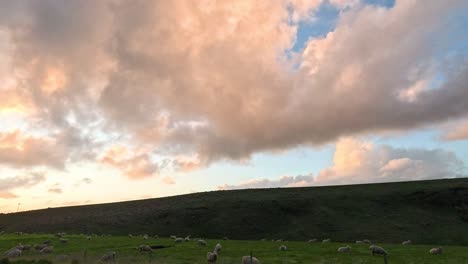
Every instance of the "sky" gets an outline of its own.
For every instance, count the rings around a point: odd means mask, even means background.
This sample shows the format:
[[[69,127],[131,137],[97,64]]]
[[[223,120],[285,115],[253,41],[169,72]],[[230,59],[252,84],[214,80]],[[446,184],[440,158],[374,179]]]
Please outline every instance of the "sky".
[[[468,176],[468,15],[468,2],[463,0],[418,1],[414,0],[274,0],[270,1],[236,0],[133,1],[123,0],[57,0],[29,1],[7,0],[0,2],[0,213],[55,207],[151,198],[198,192],[248,188],[298,187],[454,178]]]

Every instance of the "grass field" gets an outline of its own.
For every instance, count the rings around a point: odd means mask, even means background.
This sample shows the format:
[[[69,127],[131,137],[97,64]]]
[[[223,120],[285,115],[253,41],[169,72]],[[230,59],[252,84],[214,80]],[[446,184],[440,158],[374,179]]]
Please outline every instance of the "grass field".
[[[380,264],[384,262],[382,257],[371,255],[367,244],[339,243],[312,243],[297,241],[282,242],[262,241],[221,240],[205,239],[209,244],[205,247],[198,245],[196,240],[175,244],[173,239],[167,238],[150,238],[144,241],[141,236],[132,238],[119,236],[105,237],[94,237],[88,241],[84,235],[70,235],[66,236],[70,241],[66,244],[62,244],[52,235],[24,235],[8,234],[0,236],[0,250],[3,252],[19,243],[26,244],[38,244],[51,238],[55,253],[48,255],[40,255],[32,249],[21,257],[12,261],[12,263],[40,263],[30,261],[43,259],[51,261],[42,263],[73,263],[94,263],[98,263],[100,256],[110,251],[116,251],[116,263],[131,263],[188,264],[207,263],[206,258],[207,251],[211,251],[217,243],[221,243],[223,247],[217,263],[224,264],[241,263],[241,257],[248,254],[252,250],[254,255],[264,264],[302,263],[309,264]],[[444,246],[444,253],[440,255],[429,255],[428,250],[436,245],[416,245],[404,246],[397,244],[383,244],[382,246],[389,252],[388,263],[403,264],[436,264],[440,263],[453,264],[468,264],[468,247]],[[155,245],[164,245],[169,247],[155,250],[152,254],[139,252],[134,248],[142,244]],[[336,248],[349,244],[352,248],[350,253],[338,253]],[[70,257],[64,261],[58,261],[59,255],[67,255]],[[288,247],[287,251],[281,251],[277,248],[282,244]]]

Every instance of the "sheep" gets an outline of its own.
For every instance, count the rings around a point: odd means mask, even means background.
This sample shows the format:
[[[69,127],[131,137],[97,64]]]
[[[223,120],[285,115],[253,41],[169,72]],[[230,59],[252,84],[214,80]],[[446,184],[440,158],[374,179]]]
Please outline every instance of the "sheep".
[[[214,263],[218,260],[217,259],[218,256],[216,252],[207,252],[207,261],[210,263]]]
[[[159,238],[159,236],[157,235],[155,235],[154,238]]]
[[[187,242],[190,241],[190,235],[186,236],[184,240]]]
[[[178,238],[174,235],[171,235],[170,238],[174,239]]]
[[[68,241],[68,239],[62,238],[60,238],[60,242],[63,244],[67,243]]]
[[[326,239],[322,240],[322,243],[330,243],[331,241],[331,239],[327,238],[329,239]]]
[[[407,241],[403,241],[402,244],[403,245],[411,245],[412,243],[412,241],[410,240],[405,240]]]
[[[256,258],[252,256],[243,256],[242,259],[242,264],[260,264],[259,260]]]
[[[45,244],[38,244],[34,246],[34,250],[35,249],[39,251],[48,246]]]
[[[288,248],[284,245],[281,245],[279,248],[280,251],[286,251],[287,249]]]
[[[364,239],[363,242],[367,244],[372,244],[372,241],[368,240],[369,239]]]
[[[218,255],[219,254],[222,248],[222,245],[218,243],[215,247],[214,249],[214,253],[215,251]]]
[[[93,238],[91,236],[87,236],[86,238],[87,240],[91,240]]]
[[[178,243],[184,242],[184,239],[182,238],[175,238],[175,242]]]
[[[40,254],[49,254],[53,252],[54,247],[52,246],[46,246],[46,247],[41,250],[40,249]]]
[[[227,237],[223,237],[223,240],[229,240],[229,238]]]
[[[200,239],[199,241],[198,239],[198,245],[203,246],[207,246],[207,242],[204,240]]]
[[[389,254],[381,247],[375,245],[371,245],[369,248],[371,251],[372,255],[381,255],[385,256]]]
[[[145,234],[143,237],[144,240],[147,240],[149,238],[148,235]]]
[[[338,248],[338,249],[337,251],[341,253],[346,253],[350,252],[351,248],[350,246],[344,246],[346,247],[342,247]]]
[[[133,235],[131,234],[128,235],[129,238],[133,238]]]
[[[429,250],[429,253],[434,255],[438,255],[442,254],[442,248],[440,247],[436,248],[433,248]]]
[[[102,262],[105,262],[114,261],[116,256],[116,253],[114,252],[109,252],[105,254],[101,257],[100,261]]]
[[[43,244],[49,245],[52,241],[51,240],[47,240],[42,243]]]
[[[11,249],[6,252],[5,252],[4,256],[7,258],[15,258],[21,256],[22,252],[23,251],[17,248],[12,248],[14,249]]]
[[[17,246],[17,248],[20,247],[19,249],[23,251],[29,251],[31,247],[29,244],[23,245],[19,244],[21,245]]]
[[[312,239],[308,240],[309,243],[313,243],[317,242],[317,239]]]
[[[140,245],[138,248],[139,251],[142,252],[151,252],[153,251],[151,247],[148,245]]]

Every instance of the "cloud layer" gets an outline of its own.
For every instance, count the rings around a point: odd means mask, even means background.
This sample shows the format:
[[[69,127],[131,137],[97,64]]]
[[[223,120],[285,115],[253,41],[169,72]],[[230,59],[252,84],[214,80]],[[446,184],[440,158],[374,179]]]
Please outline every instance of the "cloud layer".
[[[343,138],[338,141],[333,159],[333,165],[320,171],[317,175],[293,176],[284,176],[276,180],[264,179],[255,179],[236,185],[227,185],[219,186],[218,189],[270,188],[283,187],[296,187],[330,185],[355,184],[419,180],[427,180],[447,178],[467,177],[463,173],[464,164],[454,153],[439,149],[430,150],[418,149],[409,149],[395,148],[384,145],[378,145],[353,138]]]
[[[318,145],[333,141],[343,136],[416,128],[468,116],[468,74],[467,51],[453,49],[454,45],[467,40],[459,21],[453,18],[468,12],[468,3],[463,0],[431,1],[423,4],[415,0],[397,1],[391,9],[354,1],[327,1],[341,11],[335,29],[325,36],[309,39],[301,51],[291,51],[297,37],[298,23],[302,21],[313,23],[313,18],[323,1],[303,1],[279,0],[273,2],[253,1],[50,1],[3,1],[0,5],[0,40],[4,40],[0,54],[0,104],[0,112],[15,118],[22,127],[0,131],[0,165],[16,167],[49,167],[62,170],[69,163],[84,161],[96,162],[116,167],[125,176],[134,179],[156,176],[162,167],[172,164],[174,170],[189,170],[221,159],[246,160],[254,153],[286,149],[305,144]],[[395,167],[408,174],[428,168],[422,151],[398,156],[379,167],[378,175],[392,179]],[[336,166],[316,177],[332,181],[338,175],[342,178],[339,162],[335,161]],[[109,156],[108,149],[117,144],[124,145],[130,152],[122,157]],[[180,156],[195,157],[190,162]],[[449,138],[461,138],[458,132]]]

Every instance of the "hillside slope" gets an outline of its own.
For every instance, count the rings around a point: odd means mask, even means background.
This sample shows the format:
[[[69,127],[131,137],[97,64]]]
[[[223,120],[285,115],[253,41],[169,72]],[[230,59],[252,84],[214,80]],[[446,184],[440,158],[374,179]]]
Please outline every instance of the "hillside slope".
[[[8,214],[0,214],[0,229],[9,232],[19,231],[28,232],[52,232],[120,234],[157,234],[161,236],[177,235],[182,236],[188,235],[214,238],[226,236],[233,239],[257,239],[264,238],[273,239],[303,240],[311,238],[330,238],[335,241],[352,241],[365,238],[383,242],[400,242],[409,238],[417,243],[448,244],[468,244],[468,179],[445,180],[324,187],[261,189],[207,192],[163,198],[104,204],[55,208]]]

